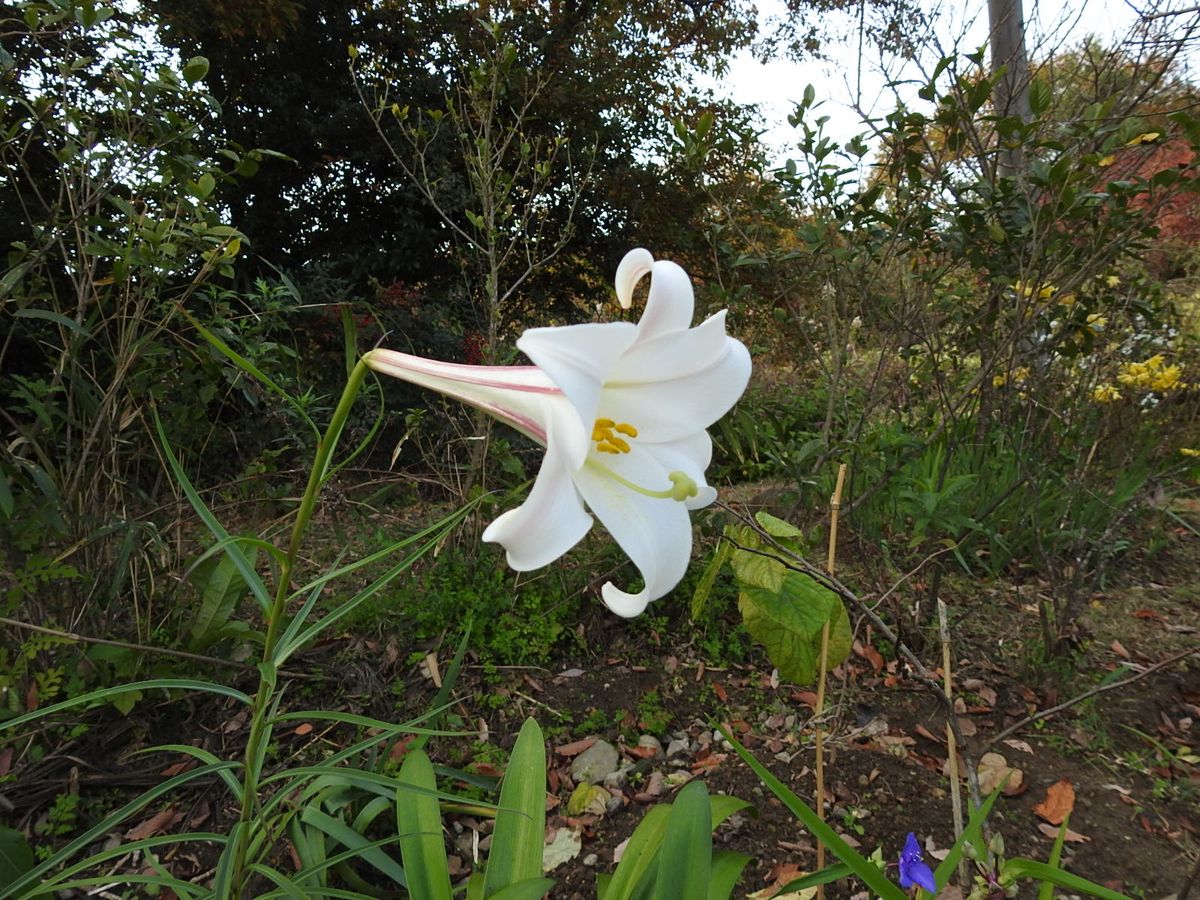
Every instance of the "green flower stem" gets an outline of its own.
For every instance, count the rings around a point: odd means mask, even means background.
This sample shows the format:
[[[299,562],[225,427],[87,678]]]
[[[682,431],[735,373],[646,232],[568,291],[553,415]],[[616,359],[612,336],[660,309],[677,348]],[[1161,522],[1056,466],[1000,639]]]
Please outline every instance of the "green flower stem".
[[[259,666],[260,682],[252,709],[250,733],[245,753],[245,768],[240,819],[240,826],[236,831],[237,844],[230,883],[234,886],[235,896],[242,896],[251,822],[258,804],[259,783],[266,744],[270,736],[268,716],[277,681],[277,668],[274,659],[275,648],[285,616],[292,574],[302,539],[306,531],[340,436],[369,367],[360,359],[349,375],[345,388],[324,435],[320,440],[305,491],[302,497],[293,527],[286,557],[281,564],[274,598],[268,617],[262,660]]]

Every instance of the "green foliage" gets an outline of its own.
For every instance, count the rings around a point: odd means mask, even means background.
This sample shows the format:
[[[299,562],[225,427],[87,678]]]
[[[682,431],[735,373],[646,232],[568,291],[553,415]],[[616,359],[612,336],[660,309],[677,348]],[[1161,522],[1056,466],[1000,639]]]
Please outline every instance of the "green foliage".
[[[742,869],[749,860],[745,855],[723,850],[713,853],[711,834],[727,817],[749,807],[744,801],[723,795],[709,796],[703,782],[696,780],[685,786],[671,805],[657,805],[649,809],[630,837],[620,862],[612,875],[597,876],[597,900],[631,900],[636,897],[664,900],[674,897],[707,897],[711,900],[725,900],[731,896]],[[680,893],[685,884],[688,892]]]
[[[827,663],[830,667],[838,665],[849,655],[852,638],[848,616],[839,597],[805,573],[793,569],[802,545],[802,533],[792,525],[761,511],[755,518],[761,531],[746,525],[727,525],[722,538],[733,550],[719,550],[710,563],[709,572],[721,568],[727,559],[738,587],[738,605],[746,630],[765,648],[772,663],[786,680],[803,684],[812,683],[817,678],[823,629],[827,622],[830,626]],[[711,580],[707,572],[693,600],[693,611],[702,609]]]

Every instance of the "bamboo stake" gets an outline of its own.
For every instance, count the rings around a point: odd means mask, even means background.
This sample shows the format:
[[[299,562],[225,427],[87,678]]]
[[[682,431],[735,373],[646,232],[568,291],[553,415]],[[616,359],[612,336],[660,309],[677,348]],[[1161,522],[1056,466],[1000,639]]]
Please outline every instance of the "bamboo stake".
[[[822,628],[819,662],[819,675],[815,717],[815,747],[816,811],[820,820],[825,821],[825,789],[822,715],[824,715],[830,623],[827,619]],[[839,467],[834,493],[830,501],[830,527],[827,560],[827,571],[832,576],[835,572],[839,512],[847,465],[843,462]],[[817,871],[825,868],[825,845],[817,839]],[[817,887],[818,900],[824,900],[824,885]]]
[[[947,720],[946,729],[954,833],[956,842],[961,838],[964,829],[956,737],[951,723]],[[951,651],[947,607],[944,601],[939,598],[937,602],[939,637],[942,648],[942,660],[944,692],[952,715],[953,711],[951,661]],[[965,863],[961,859],[958,868],[959,885],[963,886],[967,885]]]

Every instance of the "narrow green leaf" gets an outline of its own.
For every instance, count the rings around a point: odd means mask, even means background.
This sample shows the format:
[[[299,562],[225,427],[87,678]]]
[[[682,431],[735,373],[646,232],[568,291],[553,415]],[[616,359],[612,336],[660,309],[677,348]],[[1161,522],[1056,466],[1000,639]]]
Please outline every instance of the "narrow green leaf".
[[[509,886],[490,896],[490,900],[541,900],[553,887],[556,882],[552,879],[540,877],[525,880]]]
[[[1049,882],[1058,887],[1077,892],[1084,893],[1107,900],[1131,900],[1127,896],[1042,862],[1020,858],[1010,858],[1003,863],[1001,869],[1001,877],[1008,876],[1012,878],[1030,877]]]
[[[201,498],[184,471],[173,451],[156,408],[152,408],[152,415],[163,452],[171,471],[196,512],[218,541],[227,542],[225,551],[234,561],[238,569],[254,594],[263,612],[267,612],[271,608],[272,599],[265,584],[255,571],[236,542],[232,541],[229,534],[216,518]]]
[[[450,900],[452,894],[449,870],[442,830],[441,816],[436,797],[437,788],[432,764],[424,750],[412,750],[406,755],[399,774],[399,780],[419,790],[397,791],[395,804],[402,863],[409,881],[410,894],[423,900]]]
[[[344,822],[329,815],[310,805],[301,812],[301,820],[313,826],[339,842],[347,848],[358,850],[360,859],[378,870],[400,887],[405,887],[407,883],[404,869],[391,857],[370,841],[349,827]]]
[[[1048,864],[1056,869],[1061,869],[1061,857],[1070,818],[1069,813],[1064,817],[1057,834],[1048,859]],[[1054,893],[1054,884],[1048,881],[1043,881],[1038,894],[1038,900],[1052,900]]]
[[[829,884],[853,876],[853,870],[844,863],[838,863],[831,866],[827,866],[820,871],[803,876],[788,883],[779,889],[777,893],[783,895],[819,885]]]
[[[852,848],[803,801],[781,782],[738,742],[732,734],[722,727],[721,732],[737,753],[755,773],[763,783],[801,822],[818,840],[822,841],[835,856],[850,867],[855,875],[884,900],[907,900],[907,893],[893,883],[872,863]]]
[[[202,766],[168,779],[149,789],[103,818],[93,826],[71,840],[50,857],[7,886],[0,886],[0,899],[18,896],[34,896],[33,892],[21,894],[21,890],[39,883],[43,875],[58,867],[100,836],[107,833],[160,797],[195,779],[215,774],[221,770],[237,767],[237,763],[227,762],[216,766]]]
[[[692,620],[696,620],[702,613],[717,578],[732,554],[733,546],[727,541],[721,540],[697,584],[696,589],[691,600],[690,613]]]
[[[712,860],[712,839],[708,793],[703,781],[695,780],[688,783],[678,794],[672,806],[659,858],[657,876],[653,896],[654,900],[696,900],[708,894]]]
[[[39,319],[53,322],[85,338],[90,338],[91,334],[88,329],[78,322],[58,312],[31,307],[15,310],[12,314],[14,318],[20,318]]]
[[[970,842],[975,848],[980,859],[987,858],[987,849],[983,837],[983,829],[986,819],[1002,790],[1003,785],[995,789],[977,810],[973,812],[964,828],[963,833],[950,849],[947,855],[939,864],[934,873],[935,883],[945,886],[963,858],[965,845]]]
[[[191,690],[227,696],[249,705],[253,702],[249,696],[235,689],[214,683],[185,679],[166,678],[148,680],[109,687],[75,697],[22,715],[0,723],[0,731],[11,730],[27,723],[64,710],[101,701],[106,701],[121,694],[157,689],[174,689]]]
[[[721,850],[715,853],[712,858],[712,866],[707,896],[709,900],[729,900],[744,868],[751,859],[749,855],[733,851]]]
[[[528,718],[523,725],[509,760],[501,785],[500,801],[485,876],[485,895],[488,899],[511,885],[541,876],[545,830],[546,770],[545,748],[541,730],[534,719]]]

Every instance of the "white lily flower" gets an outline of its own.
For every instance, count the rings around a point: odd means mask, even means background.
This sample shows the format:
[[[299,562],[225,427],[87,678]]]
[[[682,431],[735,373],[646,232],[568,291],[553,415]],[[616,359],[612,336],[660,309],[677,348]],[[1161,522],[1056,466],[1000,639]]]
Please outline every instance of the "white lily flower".
[[[547,448],[533,488],[524,504],[499,516],[485,531],[482,539],[504,545],[510,567],[523,572],[546,565],[572,548],[592,526],[591,509],[638,568],[645,582],[641,592],[628,593],[607,582],[601,590],[604,603],[620,616],[633,617],[677,585],[689,564],[692,536],[688,511],[710,505],[717,493],[703,478],[711,457],[711,441],[705,429],[726,413],[746,389],[752,365],[744,344],[726,335],[724,310],[693,328],[694,296],[688,275],[674,262],[654,260],[648,251],[638,248],[624,256],[615,278],[620,306],[629,309],[636,284],[649,273],[652,277],[646,308],[638,324],[620,322],[528,329],[516,343],[535,366],[486,367],[444,363],[383,349],[368,351],[363,360],[373,369],[463,400],[506,422]]]

